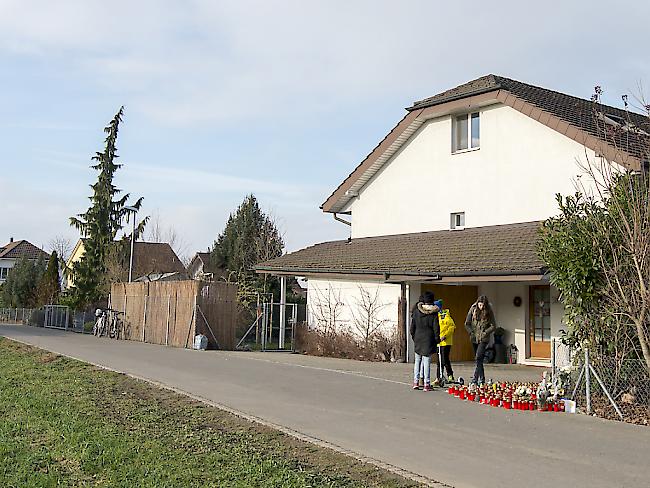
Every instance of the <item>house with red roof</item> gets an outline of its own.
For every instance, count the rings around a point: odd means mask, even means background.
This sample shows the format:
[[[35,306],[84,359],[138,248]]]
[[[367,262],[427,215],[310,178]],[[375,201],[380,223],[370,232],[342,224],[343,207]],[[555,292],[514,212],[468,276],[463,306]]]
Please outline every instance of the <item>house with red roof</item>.
[[[5,282],[10,271],[20,259],[25,258],[31,260],[36,260],[42,257],[45,260],[49,259],[49,254],[26,240],[15,240],[11,237],[8,243],[0,248],[0,284]]]

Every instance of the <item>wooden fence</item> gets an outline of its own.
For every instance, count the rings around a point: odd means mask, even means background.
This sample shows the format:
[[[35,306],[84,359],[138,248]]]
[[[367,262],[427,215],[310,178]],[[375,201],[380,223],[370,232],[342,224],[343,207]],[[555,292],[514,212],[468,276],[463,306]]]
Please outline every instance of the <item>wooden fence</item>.
[[[132,283],[114,283],[111,288],[110,308],[123,312],[124,328],[124,335],[126,339],[178,347],[192,347],[195,335],[204,334],[208,339],[208,348],[234,349],[236,342],[235,334],[237,307],[236,299],[237,285],[225,283],[205,283],[198,281],[188,280],[184,281]]]

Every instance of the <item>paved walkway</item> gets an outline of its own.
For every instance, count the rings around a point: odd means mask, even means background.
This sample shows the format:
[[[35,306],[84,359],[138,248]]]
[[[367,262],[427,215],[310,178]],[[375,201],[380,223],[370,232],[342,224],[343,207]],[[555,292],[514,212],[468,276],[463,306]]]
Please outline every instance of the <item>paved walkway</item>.
[[[456,487],[513,487],[542,486],[638,487],[650,485],[650,467],[648,461],[650,428],[591,418],[581,415],[529,413],[490,408],[457,400],[440,391],[429,393],[407,389],[411,374],[404,364],[397,379],[386,372],[391,366],[266,353],[202,352],[124,341],[114,341],[69,333],[21,326],[0,326],[1,335],[167,385],[367,456]]]

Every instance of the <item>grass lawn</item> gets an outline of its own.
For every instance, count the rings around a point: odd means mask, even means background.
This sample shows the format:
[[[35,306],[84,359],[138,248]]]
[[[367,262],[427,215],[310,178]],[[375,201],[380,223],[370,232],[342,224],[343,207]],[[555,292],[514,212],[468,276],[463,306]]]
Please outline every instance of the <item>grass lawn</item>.
[[[0,487],[114,486],[119,487],[312,487],[404,487],[418,485],[384,471],[326,449],[322,449],[180,395],[119,374],[108,372],[84,363],[0,338]]]

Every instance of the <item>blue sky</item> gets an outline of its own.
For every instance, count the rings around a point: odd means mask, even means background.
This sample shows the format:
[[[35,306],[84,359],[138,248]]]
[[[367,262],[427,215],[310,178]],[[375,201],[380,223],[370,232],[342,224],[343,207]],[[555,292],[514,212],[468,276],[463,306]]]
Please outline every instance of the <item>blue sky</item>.
[[[604,88],[606,101],[618,105],[622,93],[639,94],[650,82],[650,65],[646,36],[650,7],[646,2],[527,2],[341,1],[147,1],[129,2],[0,0],[0,208],[0,241],[23,238],[44,246],[55,236],[77,237],[67,218],[86,209],[94,174],[88,167],[91,155],[102,148],[102,129],[121,105],[127,107],[118,145],[124,167],[118,174],[118,185],[135,196],[144,196],[144,213],[158,215],[161,225],[174,228],[183,238],[187,253],[206,249],[222,229],[229,214],[251,191],[278,220],[289,251],[317,242],[347,237],[348,229],[318,207],[404,114],[403,108],[420,99],[485,74],[494,73],[588,98],[597,84]]]

